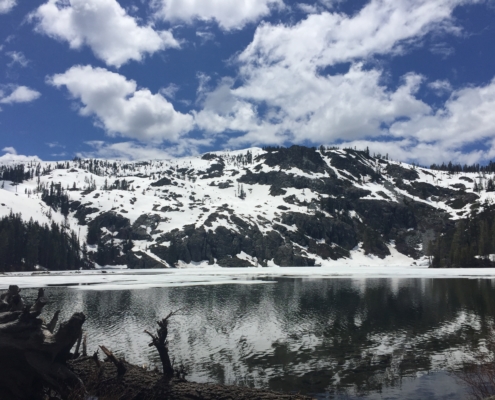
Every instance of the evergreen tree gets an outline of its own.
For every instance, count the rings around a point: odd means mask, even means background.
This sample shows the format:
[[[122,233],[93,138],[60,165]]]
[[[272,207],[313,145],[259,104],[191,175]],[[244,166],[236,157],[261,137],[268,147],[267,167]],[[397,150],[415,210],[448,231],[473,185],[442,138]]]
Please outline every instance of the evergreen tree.
[[[74,269],[88,266],[88,261],[85,257],[81,257],[79,243],[75,233],[62,228],[54,222],[49,225],[42,225],[31,220],[27,223],[22,221],[20,214],[11,214],[0,219],[0,269],[7,271],[16,271],[31,270],[37,265],[53,270]]]
[[[478,254],[481,256],[485,257],[489,255],[491,250],[491,242],[489,233],[489,229],[487,221],[483,220],[480,222],[479,235],[478,243],[479,245]]]

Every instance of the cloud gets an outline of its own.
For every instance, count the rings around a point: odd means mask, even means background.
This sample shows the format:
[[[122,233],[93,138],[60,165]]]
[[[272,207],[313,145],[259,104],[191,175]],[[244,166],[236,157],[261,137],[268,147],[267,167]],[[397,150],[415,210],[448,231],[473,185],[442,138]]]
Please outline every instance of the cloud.
[[[57,148],[55,147],[65,148],[66,146],[61,144],[57,142],[50,142],[46,143],[47,146],[51,148]]]
[[[296,5],[299,9],[305,13],[310,14],[317,13],[320,9],[317,5],[304,3],[300,3]]]
[[[13,65],[18,64],[22,67],[26,67],[29,63],[29,60],[26,58],[22,52],[14,51],[13,51],[5,53],[13,60],[7,65],[10,67],[15,66]]]
[[[239,61],[246,64],[246,68],[255,63],[265,66],[276,64],[289,66],[297,63],[307,68],[323,67],[341,62],[354,61],[380,54],[399,53],[405,51],[404,40],[407,44],[412,40],[418,40],[431,31],[459,31],[451,22],[451,14],[456,5],[463,4],[463,0],[371,0],[357,15],[349,16],[344,14],[325,12],[310,15],[305,19],[293,26],[262,24],[257,28],[253,41],[239,56]]]
[[[237,56],[238,74],[235,78],[223,78],[216,86],[206,85],[204,77],[200,82],[199,96],[202,108],[193,114],[198,127],[205,130],[208,137],[220,136],[227,137],[226,147],[237,147],[251,145],[297,143],[368,143],[395,151],[408,159],[424,162],[436,160],[441,156],[460,157],[463,148],[476,140],[486,141],[495,136],[495,122],[486,105],[495,106],[491,100],[491,86],[466,88],[452,92],[448,101],[436,111],[417,96],[426,78],[413,72],[404,75],[398,85],[388,85],[385,70],[368,61],[379,55],[396,56],[407,52],[412,46],[422,45],[427,34],[442,38],[448,33],[458,35],[460,30],[455,24],[451,14],[458,5],[477,2],[458,0],[372,0],[357,13],[352,15],[326,11],[309,15],[293,25],[263,23],[257,29],[251,43]],[[438,81],[428,84],[431,89],[448,94],[452,91],[447,81]],[[483,157],[485,153],[472,154],[467,158]],[[332,67],[346,65],[345,69]],[[439,152],[433,150],[437,145]]]
[[[128,160],[139,160],[162,159],[172,158],[177,156],[188,155],[194,155],[199,154],[199,148],[205,146],[211,146],[211,141],[207,139],[184,139],[176,146],[169,146],[166,148],[157,147],[157,146],[144,145],[133,142],[108,143],[103,141],[90,141],[85,143],[93,149],[89,151],[77,153],[77,157],[88,158],[119,159]]]
[[[436,81],[429,83],[428,86],[429,87],[438,95],[442,95],[446,93],[450,93],[453,89],[449,81],[445,80],[436,80]]]
[[[442,107],[435,111],[420,114],[415,118],[404,121],[396,121],[390,126],[386,137],[378,140],[361,139],[342,142],[343,147],[356,147],[363,150],[367,145],[371,151],[383,154],[387,153],[395,159],[405,161],[414,161],[424,165],[446,161],[452,161],[470,164],[495,158],[495,116],[492,111],[495,106],[495,79],[485,86],[463,88],[452,91],[449,98]],[[428,86],[451,88],[445,81],[437,81]],[[475,150],[468,150],[473,145],[477,145]]]
[[[156,16],[167,21],[183,21],[191,24],[194,20],[211,21],[215,21],[222,29],[227,30],[241,29],[248,23],[255,22],[264,17],[269,15],[274,8],[280,8],[284,6],[283,0],[238,0],[234,1],[230,0],[155,0],[153,4],[156,10]]]
[[[495,138],[495,115],[493,111],[495,107],[495,77],[490,83],[484,86],[463,88],[453,91],[443,107],[434,112],[426,113],[420,115],[407,121],[397,121],[389,127],[392,136],[404,138],[413,138],[418,141],[426,143],[436,143],[444,147],[452,149],[459,149],[468,144]]]
[[[206,31],[196,31],[196,36],[200,38],[201,42],[201,44],[204,44],[209,41],[213,41],[215,40],[215,36],[213,33]]]
[[[45,34],[55,39],[68,42],[71,48],[78,49],[85,45],[89,46],[95,55],[108,65],[119,67],[131,60],[141,61],[145,55],[169,48],[178,48],[179,45],[170,31],[155,31],[152,26],[139,26],[134,18],[128,15],[116,0],[50,0],[32,13],[30,19],[36,22],[35,30],[40,33]]]
[[[225,131],[240,132],[248,132],[243,135],[231,137],[226,145],[238,147],[253,144],[282,144],[287,141],[301,143],[309,140],[314,143],[354,139],[364,136],[381,136],[383,132],[382,124],[391,124],[398,118],[411,118],[429,112],[429,107],[414,96],[423,78],[418,75],[411,74],[404,77],[402,84],[395,91],[391,91],[380,84],[382,77],[381,70],[365,70],[361,64],[354,64],[347,73],[328,77],[316,76],[306,71],[295,71],[282,67],[270,67],[269,73],[261,73],[252,81],[238,88],[232,88],[233,82],[226,79],[215,89],[205,96],[202,109],[194,115],[199,127],[211,133],[221,133]],[[264,113],[259,112],[261,107],[267,108]]]
[[[159,92],[165,97],[167,98],[174,99],[176,94],[179,89],[179,86],[173,83],[170,83],[167,87],[163,88],[161,88]]]
[[[94,116],[96,120],[95,125],[105,129],[110,136],[122,136],[139,140],[145,142],[159,143],[165,140],[172,142],[176,142],[193,127],[193,119],[191,115],[181,113],[176,111],[171,103],[166,100],[161,94],[153,94],[148,89],[142,88],[138,89],[135,81],[127,80],[124,76],[107,70],[103,68],[94,68],[90,66],[74,66],[62,74],[57,74],[47,79],[48,83],[58,88],[65,86],[73,98],[77,99],[82,103],[79,112],[82,116]]]
[[[17,155],[17,152],[14,147],[6,147],[2,149],[2,151],[8,153],[6,154]]]
[[[446,43],[434,43],[430,48],[430,52],[433,54],[441,56],[442,58],[446,58],[454,54],[455,53],[455,49],[451,46]]]
[[[203,97],[205,93],[207,93],[210,88],[209,89],[209,84],[211,81],[211,77],[202,72],[198,72],[196,75],[197,80],[198,78],[198,83],[197,94],[199,98]]]
[[[21,155],[17,154],[17,152],[14,147],[6,147],[1,150],[6,153],[0,157],[0,163],[11,162],[20,162],[37,161],[41,161],[41,159],[37,156],[31,156]]]
[[[17,1],[15,0],[0,0],[0,14],[6,14],[10,12],[15,6],[17,3]]]
[[[9,95],[4,97],[2,92],[0,92],[0,103],[5,104],[20,103],[24,103],[34,101],[42,95],[37,91],[29,88],[25,86],[15,86]]]
[[[53,157],[66,157],[67,155],[67,153],[66,152],[63,152],[59,153],[51,153],[50,155]]]

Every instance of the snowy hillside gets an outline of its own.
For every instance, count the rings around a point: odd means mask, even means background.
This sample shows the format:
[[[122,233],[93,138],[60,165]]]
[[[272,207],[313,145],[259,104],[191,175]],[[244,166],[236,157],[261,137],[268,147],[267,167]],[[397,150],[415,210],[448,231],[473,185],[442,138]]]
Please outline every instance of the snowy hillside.
[[[4,180],[0,192],[0,217],[19,212],[25,220],[33,219],[42,223],[53,221],[67,226],[76,233],[92,259],[100,264],[125,265],[134,268],[222,266],[227,267],[265,266],[362,265],[393,264],[397,265],[426,264],[425,254],[428,244],[457,219],[464,218],[492,203],[495,192],[483,190],[474,192],[474,184],[485,187],[490,176],[477,173],[451,174],[370,156],[366,152],[347,149],[318,149],[295,146],[288,148],[263,150],[258,148],[236,151],[207,153],[203,156],[141,162],[98,160],[78,160],[63,162],[31,162],[23,165],[3,164],[3,171],[18,169],[24,177],[20,183]]]

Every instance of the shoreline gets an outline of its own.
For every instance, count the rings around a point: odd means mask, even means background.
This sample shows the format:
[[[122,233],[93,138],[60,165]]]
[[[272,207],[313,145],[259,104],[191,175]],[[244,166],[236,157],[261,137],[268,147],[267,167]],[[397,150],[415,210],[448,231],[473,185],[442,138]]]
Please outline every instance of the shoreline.
[[[79,290],[115,290],[144,289],[162,287],[200,286],[207,285],[234,284],[242,284],[247,285],[276,283],[276,279],[285,278],[310,279],[377,279],[381,278],[394,279],[450,279],[454,278],[475,279],[495,279],[495,268],[464,268],[438,269],[415,266],[391,266],[292,267],[236,268],[215,267],[166,269],[106,269],[75,271],[50,271],[49,273],[37,274],[30,272],[10,272],[0,276],[0,290],[6,289],[11,285],[16,285],[22,288],[53,287],[67,287]]]
[[[97,368],[92,357],[81,357],[77,359],[68,361],[69,368],[81,379],[89,393],[103,400],[116,398],[129,400],[166,399],[172,400],[193,399],[209,400],[220,399],[227,399],[248,400],[252,399],[265,400],[311,400],[315,397],[294,393],[285,393],[263,388],[253,388],[244,386],[194,382],[179,378],[167,378],[157,370],[149,370],[130,363],[124,362],[126,372],[119,377],[116,366],[111,362],[100,362],[100,368]]]

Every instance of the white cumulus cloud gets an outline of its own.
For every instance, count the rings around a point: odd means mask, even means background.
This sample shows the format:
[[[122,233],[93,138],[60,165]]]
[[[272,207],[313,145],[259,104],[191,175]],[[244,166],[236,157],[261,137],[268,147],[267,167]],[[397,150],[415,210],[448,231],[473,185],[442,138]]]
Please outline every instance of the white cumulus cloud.
[[[202,108],[195,113],[196,123],[211,135],[230,135],[227,146],[239,147],[251,144],[319,143],[372,143],[375,148],[401,151],[405,158],[427,162],[441,155],[457,157],[462,153],[462,147],[477,140],[488,140],[495,135],[495,122],[489,110],[493,106],[491,90],[493,83],[485,87],[474,87],[453,91],[446,80],[429,83],[431,89],[451,95],[449,100],[437,111],[417,97],[419,88],[426,83],[426,78],[411,71],[403,76],[399,85],[389,86],[383,67],[370,67],[369,60],[378,55],[396,56],[408,51],[412,45],[421,45],[423,37],[431,32],[458,35],[460,31],[451,15],[457,6],[478,2],[475,0],[371,0],[358,13],[351,15],[326,11],[308,15],[296,24],[262,24],[257,28],[253,40],[236,58],[239,67],[237,79],[225,78],[214,88],[201,92]],[[440,149],[436,154],[431,150],[435,145]],[[484,156],[480,152],[470,158]]]
[[[250,22],[254,22],[270,14],[273,8],[278,7],[284,7],[283,0],[177,0],[155,0],[153,3],[157,10],[157,17],[161,18],[168,21],[183,21],[191,24],[194,20],[215,21],[224,30],[240,29]]]
[[[451,22],[452,10],[464,0],[372,0],[356,15],[350,16],[339,13],[323,12],[319,14],[312,14],[297,24],[290,26],[283,24],[262,24],[257,30],[252,42],[238,58],[241,62],[246,64],[246,74],[255,65],[266,67],[274,64],[303,67],[312,69],[365,58],[379,54],[385,54],[404,51],[404,45],[413,40],[417,40],[433,30],[459,31]]]
[[[31,13],[31,19],[36,22],[36,31],[62,41],[67,41],[71,48],[78,49],[85,45],[89,46],[97,57],[101,59],[108,65],[119,67],[131,60],[141,61],[146,54],[152,54],[158,51],[173,47],[180,47],[170,31],[155,31],[152,26],[139,26],[135,19],[126,13],[116,0],[50,0]]]
[[[41,93],[28,87],[24,86],[14,86],[10,94],[5,97],[1,91],[0,94],[0,103],[5,104],[20,103],[24,103],[33,101],[40,97]]]
[[[161,94],[154,94],[144,88],[138,88],[135,81],[129,80],[117,73],[109,71],[103,68],[94,68],[90,66],[74,66],[62,74],[58,74],[48,78],[48,83],[57,87],[65,86],[73,98],[79,100],[81,104],[79,111],[82,116],[95,116],[97,125],[103,128],[112,136],[118,135],[143,141],[158,143],[164,141],[176,142],[193,127],[193,116],[176,111],[171,103]]]
[[[15,0],[0,0],[0,14],[6,14],[10,12],[15,6],[17,3],[17,1]]]
[[[15,155],[17,155],[17,152],[14,147],[8,146],[10,147],[5,147],[1,150],[4,152],[8,154]]]
[[[493,138],[495,139],[495,102],[495,78],[490,83],[484,86],[462,88],[453,92],[443,107],[434,112],[422,114],[410,120],[395,122],[390,128],[391,134],[397,137],[408,138],[413,138],[421,142],[430,143],[436,142],[451,148],[460,148],[466,144]]]
[[[0,163],[15,162],[41,161],[41,159],[37,156],[30,156],[22,155],[18,154],[15,148],[13,147],[6,147],[1,150],[6,154],[3,154],[0,158]]]

